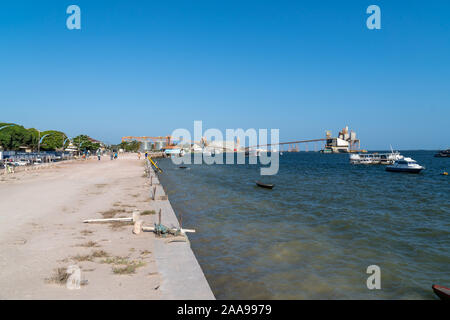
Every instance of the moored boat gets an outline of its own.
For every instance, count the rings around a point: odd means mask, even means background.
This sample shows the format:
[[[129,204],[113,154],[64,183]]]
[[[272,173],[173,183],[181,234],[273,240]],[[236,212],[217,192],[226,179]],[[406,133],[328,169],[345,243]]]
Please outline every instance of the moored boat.
[[[448,150],[444,150],[440,151],[433,156],[435,157],[446,157],[444,158],[450,157],[450,149],[446,149]]]
[[[445,287],[438,285],[432,285],[432,288],[435,294],[442,300],[450,301],[450,288]]]
[[[386,168],[387,171],[396,172],[414,173],[418,173],[425,169],[423,166],[419,165],[416,161],[411,158],[405,158],[395,161],[393,165],[388,165]]]
[[[260,187],[269,189],[273,189],[274,185],[275,184],[267,184],[257,181],[256,180],[256,184]]]
[[[396,161],[405,158],[398,152],[392,152],[390,153],[381,153],[363,154],[357,153],[359,154],[351,154],[350,157],[350,163],[353,164],[386,164],[384,165],[392,164]]]

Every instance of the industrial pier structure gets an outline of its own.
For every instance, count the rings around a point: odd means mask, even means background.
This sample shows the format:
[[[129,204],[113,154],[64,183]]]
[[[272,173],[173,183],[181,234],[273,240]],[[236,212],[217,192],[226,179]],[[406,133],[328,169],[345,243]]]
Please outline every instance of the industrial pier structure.
[[[350,130],[350,133],[347,125],[339,134],[337,138],[333,138],[330,131],[326,131],[326,143],[324,149],[320,151],[323,153],[344,153],[363,152],[367,152],[364,150],[360,150],[360,140],[356,138],[356,132]]]
[[[277,151],[282,152],[284,146],[289,146],[287,152],[299,152],[299,144],[305,144],[305,151],[308,151],[308,145],[314,143],[314,151],[317,151],[317,143],[325,142],[324,148],[319,152],[328,154],[333,153],[347,153],[368,152],[365,150],[360,150],[360,141],[356,136],[356,132],[350,131],[347,126],[339,132],[338,137],[332,137],[331,131],[326,131],[326,137],[324,138],[294,141],[251,146],[240,146],[239,138],[236,138],[236,141],[208,141],[203,136],[200,141],[187,141],[183,142],[181,138],[169,136],[150,137],[146,136],[142,137],[128,136],[122,138],[122,141],[131,141],[135,140],[141,142],[141,151],[157,150],[155,151],[175,149],[178,150],[183,149],[187,152],[212,152],[216,153],[221,152],[249,152],[250,150],[262,152],[269,151]],[[175,140],[179,143],[174,143]]]

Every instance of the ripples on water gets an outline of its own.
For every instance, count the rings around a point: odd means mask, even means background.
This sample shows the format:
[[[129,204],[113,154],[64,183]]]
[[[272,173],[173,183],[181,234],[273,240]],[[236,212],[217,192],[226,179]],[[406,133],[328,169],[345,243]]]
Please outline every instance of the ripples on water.
[[[159,160],[159,164],[165,171],[160,178],[178,215],[182,215],[183,225],[188,228],[195,228],[198,232],[190,235],[192,247],[217,299],[435,299],[430,287],[434,283],[450,286],[450,177],[439,175],[443,171],[449,171],[450,159],[433,157],[433,151],[402,152],[428,168],[419,175],[386,172],[384,166],[350,166],[347,154],[327,155],[315,153],[285,153],[280,158],[280,170],[276,176],[260,177],[258,165],[188,165],[190,169],[180,169],[168,159]],[[373,264],[380,266],[382,290],[368,290],[366,268]],[[277,185],[272,191],[255,186],[256,179]]]

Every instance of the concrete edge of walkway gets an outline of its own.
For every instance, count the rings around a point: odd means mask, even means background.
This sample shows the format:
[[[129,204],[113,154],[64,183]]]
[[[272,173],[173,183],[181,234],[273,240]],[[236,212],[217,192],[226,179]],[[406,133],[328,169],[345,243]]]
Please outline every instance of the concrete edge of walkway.
[[[167,238],[155,238],[154,249],[154,255],[158,270],[162,278],[162,282],[160,288],[163,299],[178,300],[211,300],[215,299],[214,295],[198,262],[192,250],[189,242],[167,242]],[[172,207],[169,200],[154,200],[155,208],[158,212],[161,208],[161,223],[166,226],[178,228],[179,224],[178,220]],[[152,178],[153,184],[159,184],[156,194],[157,197],[166,195],[152,167],[149,167],[149,171]]]

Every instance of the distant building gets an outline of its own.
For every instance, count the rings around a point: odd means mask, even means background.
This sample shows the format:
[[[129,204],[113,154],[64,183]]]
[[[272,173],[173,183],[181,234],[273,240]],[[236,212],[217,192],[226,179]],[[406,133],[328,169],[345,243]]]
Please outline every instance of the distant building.
[[[326,144],[323,150],[320,151],[323,153],[346,153],[355,152],[359,151],[360,145],[360,140],[356,138],[356,132],[350,130],[350,133],[347,125],[339,134],[337,138],[331,136],[331,131],[326,131]]]

